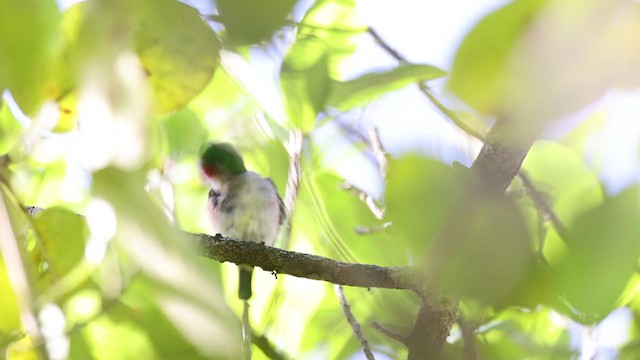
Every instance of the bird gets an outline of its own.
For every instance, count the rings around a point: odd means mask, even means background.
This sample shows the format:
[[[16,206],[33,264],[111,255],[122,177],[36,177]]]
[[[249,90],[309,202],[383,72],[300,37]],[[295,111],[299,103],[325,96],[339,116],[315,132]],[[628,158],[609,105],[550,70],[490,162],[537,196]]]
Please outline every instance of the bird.
[[[210,188],[208,196],[208,208],[214,231],[225,237],[273,246],[278,236],[280,226],[284,223],[286,216],[286,209],[273,181],[247,169],[241,156],[230,143],[209,143],[203,145],[200,158],[200,168]],[[252,281],[253,267],[245,265],[239,265],[238,298],[246,301],[252,297]]]

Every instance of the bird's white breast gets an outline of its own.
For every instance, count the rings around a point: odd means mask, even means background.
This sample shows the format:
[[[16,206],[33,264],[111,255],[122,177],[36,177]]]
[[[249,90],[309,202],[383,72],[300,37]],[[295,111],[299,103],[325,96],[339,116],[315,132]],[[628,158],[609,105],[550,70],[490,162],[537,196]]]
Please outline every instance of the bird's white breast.
[[[213,208],[210,203],[213,220],[214,230],[225,236],[255,242],[263,242],[271,247],[275,241],[278,234],[280,212],[278,195],[272,183],[253,172],[246,172],[223,184],[220,188],[220,196],[217,207]]]

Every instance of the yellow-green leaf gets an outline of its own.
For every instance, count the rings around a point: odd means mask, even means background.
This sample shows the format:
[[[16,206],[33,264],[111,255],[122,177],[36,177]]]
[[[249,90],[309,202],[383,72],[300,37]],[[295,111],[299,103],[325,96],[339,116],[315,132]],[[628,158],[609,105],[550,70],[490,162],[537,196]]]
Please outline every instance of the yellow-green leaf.
[[[153,91],[156,112],[165,113],[178,109],[201,92],[212,78],[218,63],[219,40],[207,23],[203,20],[195,9],[181,2],[173,0],[148,0],[143,2],[135,19],[133,37],[135,50],[139,56]]]
[[[28,114],[34,114],[47,96],[47,82],[50,75],[49,66],[52,60],[56,29],[59,19],[59,14],[55,0],[2,0],[0,4],[0,90],[4,87],[8,88],[23,111]]]
[[[45,248],[45,254],[50,270],[56,278],[66,274],[80,263],[84,255],[85,245],[88,234],[88,230],[83,217],[65,209],[53,207],[45,210],[37,215],[33,220],[38,232],[39,238]]]
[[[633,187],[612,198],[607,199],[602,205],[579,217],[570,232],[567,240],[568,252],[566,256],[554,269],[559,295],[568,302],[572,310],[569,314],[577,320],[586,323],[593,323],[601,320],[614,309],[628,282],[636,271],[640,252],[640,220],[639,192],[637,187]]]
[[[7,270],[4,264],[2,257],[0,255],[0,307],[3,311],[0,311],[0,345],[1,347],[2,338],[12,332],[19,331],[21,326],[18,302],[14,291],[8,276]]]
[[[308,132],[313,129],[317,115],[323,109],[330,90],[331,78],[340,78],[337,67],[341,61],[355,50],[355,38],[365,30],[358,19],[355,10],[355,2],[351,0],[324,0],[316,3],[307,13],[299,26],[299,30],[295,42],[285,57],[281,72],[281,85],[285,98],[285,102],[290,123],[304,132]]]
[[[395,68],[389,70],[369,73],[348,81],[339,81],[335,82],[331,85],[330,92],[327,102],[327,106],[337,108],[341,110],[346,111],[354,107],[361,106],[376,99],[386,93],[400,89],[411,84],[438,78],[445,76],[446,72],[430,65],[407,64],[403,64]]]
[[[453,92],[470,105],[482,113],[496,113],[500,111],[502,93],[507,82],[513,80],[508,78],[506,71],[509,57],[516,47],[522,33],[530,23],[534,15],[546,0],[518,0],[510,3],[483,18],[467,35],[457,52],[453,65],[449,85]]]
[[[217,5],[219,16],[219,20],[225,27],[227,37],[231,44],[252,44],[268,40],[276,30],[286,24],[286,17],[296,3],[296,0],[217,0]]]
[[[8,153],[17,141],[23,132],[23,128],[12,113],[7,104],[0,99],[0,155]]]

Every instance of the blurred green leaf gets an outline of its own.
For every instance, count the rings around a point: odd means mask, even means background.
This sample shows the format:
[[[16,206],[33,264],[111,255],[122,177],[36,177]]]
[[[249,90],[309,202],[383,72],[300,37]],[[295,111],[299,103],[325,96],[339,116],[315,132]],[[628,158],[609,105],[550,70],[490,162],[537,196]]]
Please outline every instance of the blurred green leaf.
[[[501,307],[512,301],[520,284],[530,272],[532,263],[532,248],[527,227],[521,214],[509,199],[484,194],[473,187],[466,169],[456,170],[436,161],[414,156],[407,156],[390,164],[386,197],[387,213],[392,222],[391,234],[408,243],[415,261],[426,266],[434,284],[450,294],[473,297]]]
[[[221,45],[214,32],[194,8],[174,0],[146,0],[142,4],[135,19],[133,36],[135,49],[148,76],[148,80],[153,91],[156,112],[163,113],[173,111],[183,106],[202,91],[210,81],[218,64],[218,52]]]
[[[364,105],[387,93],[400,89],[404,87],[418,82],[431,80],[445,76],[446,72],[435,67],[428,65],[403,64],[390,70],[368,73],[352,80],[334,82],[331,86],[329,97],[326,102],[328,106],[337,108],[343,111],[347,111],[355,107]]]
[[[571,339],[569,333],[562,323],[553,320],[554,315],[550,309],[537,309],[531,312],[518,309],[505,309],[475,333],[474,340],[480,357],[491,359],[510,359],[514,356],[519,358],[544,359],[567,359],[574,358],[575,354],[571,347]]]
[[[230,43],[236,45],[253,44],[269,40],[274,31],[285,25],[287,16],[291,11],[297,0],[217,0],[216,2],[219,15],[219,20],[225,27],[228,39]]]
[[[190,108],[184,108],[174,113],[166,116],[161,119],[161,126],[166,140],[168,155],[172,157],[185,153],[196,154],[198,149],[207,139],[207,132],[204,125],[195,113]]]
[[[469,182],[468,176],[464,173],[447,166],[440,162],[415,155],[409,155],[390,163],[385,196],[385,202],[387,206],[387,217],[392,223],[390,230],[390,234],[409,246],[412,255],[417,262],[422,263],[428,249],[442,230],[449,219],[455,206],[459,203],[464,195],[463,191]]]
[[[457,52],[453,65],[449,85],[452,91],[467,103],[482,113],[496,113],[499,109],[503,88],[510,79],[505,75],[505,68],[508,63],[510,55],[514,50],[523,32],[530,23],[536,13],[544,4],[546,0],[518,0],[510,3],[483,18],[467,35]]]
[[[175,326],[175,321],[166,314],[167,309],[166,296],[173,296],[153,281],[149,281],[145,276],[140,276],[129,286],[126,292],[97,319],[92,321],[82,330],[84,339],[87,343],[94,359],[138,359],[142,358],[165,359],[232,359],[235,352],[222,349],[204,351],[194,344],[189,342],[189,338],[184,335],[184,329]],[[191,326],[194,331],[202,331],[200,324],[187,309],[181,309],[180,315],[187,321],[191,321]]]
[[[528,279],[533,265],[533,251],[528,230],[519,209],[506,197],[494,197],[481,194],[466,198],[453,214],[448,227],[442,231],[450,237],[440,238],[430,251],[427,260],[428,273],[433,275],[447,293],[472,297],[500,307],[512,304],[516,300],[517,294],[522,282]]]
[[[54,0],[5,0],[0,2],[0,88],[6,87],[10,90],[14,98],[24,112],[31,115],[38,109],[47,95],[48,90],[46,85],[49,78],[49,65],[52,60],[53,50],[53,43],[59,18],[58,8]]]
[[[163,313],[188,342],[204,354],[237,358],[241,347],[239,323],[224,302],[219,284],[209,268],[196,260],[195,242],[183,232],[170,225],[162,211],[144,190],[145,180],[144,172],[127,173],[113,168],[107,168],[94,174],[93,186],[94,194],[108,201],[117,215],[118,226],[115,245],[151,284],[143,290],[144,296],[155,300]],[[187,326],[190,321],[193,326]]]
[[[21,327],[20,316],[17,299],[10,281],[8,275],[4,262],[0,255],[0,307],[3,311],[0,311],[0,347],[1,347],[6,337],[12,332],[20,331]]]
[[[325,100],[329,93],[330,80],[328,76],[328,56],[324,44],[319,43],[316,39],[311,38],[297,41],[288,54],[282,67],[281,84],[285,97],[285,101],[289,118],[292,124],[303,131],[308,132],[312,130],[318,113],[323,108]]]
[[[38,351],[36,343],[32,337],[26,336],[14,342],[10,346],[5,356],[9,359],[14,360],[42,360],[42,353]]]
[[[323,0],[315,3],[313,7],[309,10],[300,24],[295,42],[285,57],[281,71],[281,86],[284,94],[287,111],[291,124],[306,133],[313,129],[317,115],[324,108],[325,102],[330,91],[331,79],[339,78],[337,67],[341,60],[355,50],[354,38],[366,29],[359,23],[355,13],[356,3],[351,0]]]
[[[529,152],[523,163],[523,168],[536,187],[550,204],[565,227],[569,227],[575,217],[596,206],[602,202],[604,196],[602,186],[593,170],[589,169],[577,153],[559,144],[546,141],[537,141]]]
[[[23,128],[12,113],[7,104],[0,99],[0,155],[8,153],[21,136],[24,130]]]
[[[604,197],[602,185],[596,175],[575,152],[559,144],[545,141],[537,141],[529,152],[523,163],[523,168],[529,178],[544,201],[549,204],[562,225],[566,228],[571,227],[576,217],[597,206],[603,201]],[[544,248],[542,249],[546,260],[552,264],[565,253],[566,249],[564,241],[552,224],[547,223],[542,234]],[[538,211],[534,204],[536,213]]]
[[[38,232],[40,240],[45,249],[46,259],[49,265],[49,270],[53,273],[55,277],[59,277],[67,273],[80,263],[84,256],[85,245],[88,234],[88,230],[83,217],[65,209],[53,207],[45,210],[37,215],[34,219],[34,224]]]
[[[132,311],[128,318],[114,319],[109,316],[103,316],[90,322],[82,331],[83,337],[72,338],[74,342],[70,347],[78,352],[74,354],[82,353],[84,347],[87,346],[93,359],[101,360],[114,359],[123,359],[158,358],[159,354],[155,350],[151,341],[146,333],[147,330],[153,330],[153,328],[145,329],[139,322],[143,320],[149,321],[148,319],[158,315],[150,312],[147,314]],[[86,345],[81,343],[86,341]],[[168,330],[165,326],[164,330]]]
[[[582,323],[593,323],[603,319],[616,307],[618,301],[631,277],[635,273],[640,255],[640,242],[638,238],[640,231],[640,210],[638,202],[639,194],[637,187],[632,187],[612,198],[606,199],[604,203],[577,218],[569,234],[567,255],[554,269],[559,293],[573,311],[568,314]]]
[[[69,334],[69,359],[79,359],[94,360],[97,358],[92,355],[91,350],[87,341],[87,336],[85,336],[85,331],[76,331]]]
[[[218,64],[218,54],[220,43],[216,35],[195,9],[181,2],[170,0],[153,1],[145,0],[138,2],[106,5],[82,2],[71,7],[64,14],[61,42],[64,46],[63,55],[56,62],[58,75],[55,96],[59,102],[61,117],[57,130],[64,131],[74,127],[77,103],[77,75],[82,73],[81,69],[92,56],[104,61],[108,54],[97,55],[94,48],[96,41],[106,41],[112,35],[103,33],[114,27],[123,32],[117,40],[109,43],[116,51],[125,50],[116,48],[124,39],[131,38],[131,45],[138,56],[151,88],[154,109],[157,114],[164,114],[179,109],[203,91],[212,78]]]
[[[384,266],[397,266],[407,263],[406,248],[392,236],[388,236],[381,220],[376,219],[374,215],[367,205],[354,194],[343,188],[345,180],[329,172],[319,171],[303,180],[301,197],[310,198],[314,205],[315,220],[320,223],[323,236],[329,240],[328,246],[316,243],[319,252],[325,253],[330,257],[350,262],[369,263]],[[358,231],[364,229],[378,229],[369,234],[359,234]]]
[[[341,355],[346,349],[353,348],[352,342],[356,340],[354,336],[351,328],[345,319],[333,287],[331,284],[327,284],[325,293],[319,305],[309,319],[307,325],[304,330],[301,343],[301,357],[304,358],[310,356],[307,354],[319,354],[322,358],[331,359],[340,359],[349,357]],[[331,337],[326,335],[331,333]]]
[[[631,1],[594,1],[587,3],[579,1],[516,0],[483,18],[467,36],[459,49],[454,62],[450,85],[454,93],[480,112],[518,121],[531,127],[522,132],[539,131],[544,123],[574,112],[599,98],[610,88],[616,86],[635,88],[640,81],[640,73],[637,69],[640,62],[640,52],[634,44],[640,30],[640,5]],[[576,62],[571,59],[582,59]]]

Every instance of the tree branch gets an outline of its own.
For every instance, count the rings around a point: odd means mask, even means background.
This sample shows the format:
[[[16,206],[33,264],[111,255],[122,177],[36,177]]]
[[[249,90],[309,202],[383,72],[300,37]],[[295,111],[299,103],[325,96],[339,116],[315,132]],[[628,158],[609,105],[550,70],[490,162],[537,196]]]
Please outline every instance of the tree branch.
[[[264,334],[259,335],[254,332],[251,337],[253,344],[257,346],[263,353],[267,357],[272,360],[285,360],[286,357],[276,350],[274,346]]]
[[[460,118],[456,112],[448,108],[434,95],[428,85],[424,82],[419,82],[418,85],[420,92],[427,97],[432,104],[456,126],[467,134],[482,141],[484,139],[484,135],[470,127]],[[376,30],[370,27],[367,31],[378,45],[382,48],[392,57],[397,61],[401,63],[405,63],[408,62],[406,58],[395,49],[390,46],[377,32]]]
[[[343,290],[342,286],[338,285],[334,285],[334,288],[340,302],[342,309],[347,321],[351,327],[358,341],[359,342],[367,360],[376,360],[370,348],[369,344],[362,331],[361,326],[351,311],[349,302],[347,300]]]
[[[377,322],[373,321],[370,324],[372,327],[380,332],[384,335],[388,337],[401,343],[406,346],[408,342],[409,338],[408,336],[401,335],[383,326]]]
[[[410,266],[390,267],[382,267],[374,265],[341,262],[319,256],[284,250],[256,243],[226,238],[218,235],[212,236],[205,234],[193,234],[194,239],[198,242],[204,256],[217,261],[257,266],[266,271],[271,271],[281,274],[286,274],[309,279],[326,281],[334,284],[370,288],[407,289],[422,295],[427,281],[425,274],[421,272],[419,268]]]
[[[527,193],[532,200],[535,206],[538,208],[544,219],[550,221],[561,239],[566,240],[568,235],[568,229],[564,226],[544,195],[535,187],[532,181],[526,173],[521,170],[518,175]]]
[[[518,129],[520,123],[500,118],[488,133],[483,146],[478,156],[472,165],[472,169],[487,186],[486,190],[498,193],[503,193],[508,187],[515,176],[519,173],[522,163],[534,141],[538,134],[533,134],[523,135]]]
[[[432,360],[440,359],[444,344],[452,326],[456,320],[458,309],[458,300],[443,297],[438,301],[424,299],[421,304],[413,330],[407,340],[407,347],[409,351],[408,360]]]

